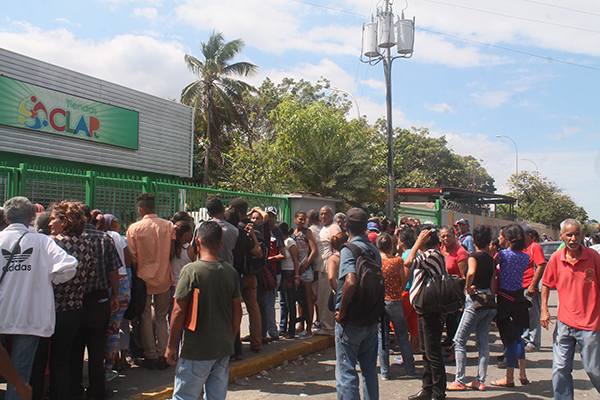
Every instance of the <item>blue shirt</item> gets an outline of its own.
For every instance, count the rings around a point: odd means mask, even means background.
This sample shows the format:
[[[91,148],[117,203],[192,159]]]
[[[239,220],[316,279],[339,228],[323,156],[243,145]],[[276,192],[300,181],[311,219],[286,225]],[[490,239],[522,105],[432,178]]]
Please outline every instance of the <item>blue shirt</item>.
[[[339,310],[343,288],[347,274],[352,273],[356,273],[356,260],[351,250],[347,247],[343,247],[340,252],[340,263],[338,279],[338,288],[336,296],[336,310]],[[349,242],[354,244],[363,250],[370,250],[373,254],[377,263],[381,266],[381,256],[378,249],[372,244],[366,235],[364,236],[357,236],[352,238]]]
[[[459,242],[469,253],[473,253],[476,251],[473,238],[469,232],[465,232],[465,233],[460,235],[459,238]]]
[[[530,258],[528,254],[521,252],[515,252],[509,249],[504,249],[499,252],[497,256],[500,261],[500,280],[499,285],[500,289],[511,291],[515,291],[522,290],[523,282],[523,275],[529,264]]]

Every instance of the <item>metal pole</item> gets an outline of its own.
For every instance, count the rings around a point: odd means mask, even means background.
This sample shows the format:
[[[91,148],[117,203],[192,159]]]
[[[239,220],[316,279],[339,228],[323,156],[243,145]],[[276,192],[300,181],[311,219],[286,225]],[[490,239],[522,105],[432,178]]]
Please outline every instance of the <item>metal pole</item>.
[[[520,159],[523,161],[528,161],[533,163],[536,169],[536,173],[537,171],[539,174],[539,169],[537,165],[533,160],[529,159]]]
[[[386,214],[390,220],[394,219],[395,190],[394,167],[393,135],[392,116],[392,104],[391,81],[391,63],[390,48],[387,48],[386,56],[383,60],[384,71],[386,87],[386,99],[387,121],[388,162],[388,182],[387,186],[388,196],[388,200],[386,206]],[[388,4],[386,1],[386,12]]]
[[[497,135],[495,136],[499,138],[501,137],[506,138],[512,141],[515,147],[516,157],[515,155],[516,167],[516,175],[518,176],[519,171],[518,166],[518,150],[516,142],[510,137],[505,135]]]

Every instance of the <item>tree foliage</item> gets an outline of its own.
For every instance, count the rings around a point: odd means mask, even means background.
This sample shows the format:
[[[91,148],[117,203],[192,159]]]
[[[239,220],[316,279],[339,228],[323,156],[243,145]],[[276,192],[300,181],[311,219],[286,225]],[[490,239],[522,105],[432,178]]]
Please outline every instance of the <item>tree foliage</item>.
[[[517,175],[513,174],[508,180],[508,184],[512,191],[507,194],[518,199],[518,206],[514,208],[518,217],[545,224],[558,229],[561,223],[564,219],[571,218],[575,219],[583,223],[587,221],[587,213],[584,208],[577,205],[569,195],[565,194],[561,188],[555,183],[535,172],[534,173],[523,171]]]
[[[437,138],[429,136],[428,128],[413,128],[409,130],[396,128],[394,132],[394,170],[397,188],[442,187],[470,188],[491,193],[495,192],[494,180],[481,165],[480,161],[471,156],[460,156],[447,147],[447,142],[444,136]],[[381,135],[381,146],[385,147],[387,155],[386,128],[385,120],[380,120],[375,124]],[[387,157],[381,161],[387,166]]]
[[[376,147],[372,145],[368,127],[363,121],[357,120],[348,121],[343,111],[332,107],[324,100],[315,101],[305,106],[292,98],[286,98],[275,110],[274,116],[277,135],[270,149],[271,159],[276,167],[282,187],[288,191],[306,191],[341,199],[353,205],[369,202],[383,201],[378,182],[380,177],[376,161]]]
[[[213,31],[207,42],[201,41],[201,51],[205,61],[203,61],[189,54],[185,54],[185,61],[189,70],[199,78],[182,89],[181,102],[195,108],[195,116],[203,121],[204,132],[197,132],[197,137],[208,139],[203,142],[205,150],[204,165],[204,185],[208,184],[209,161],[211,152],[216,156],[217,164],[221,162],[221,140],[222,126],[234,123],[242,125],[245,121],[235,104],[241,103],[243,94],[253,89],[251,85],[239,80],[231,78],[231,76],[239,76],[244,77],[253,75],[259,69],[256,65],[246,62],[231,62],[241,51],[244,45],[241,39],[226,42],[221,32]]]

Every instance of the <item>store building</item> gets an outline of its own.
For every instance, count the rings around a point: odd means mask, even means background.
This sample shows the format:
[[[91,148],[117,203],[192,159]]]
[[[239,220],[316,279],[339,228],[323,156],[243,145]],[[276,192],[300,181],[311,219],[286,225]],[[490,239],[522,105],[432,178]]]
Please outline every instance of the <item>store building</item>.
[[[10,166],[16,166],[22,163],[115,173],[175,178],[192,176],[193,138],[193,111],[190,107],[79,73],[9,51],[0,48],[0,156],[0,161]]]

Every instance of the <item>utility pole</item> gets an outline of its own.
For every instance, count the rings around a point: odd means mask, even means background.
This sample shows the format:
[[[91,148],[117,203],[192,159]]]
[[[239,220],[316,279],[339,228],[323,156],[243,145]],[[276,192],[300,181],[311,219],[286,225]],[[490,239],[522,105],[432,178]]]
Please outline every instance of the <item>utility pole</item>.
[[[389,0],[385,0],[385,6],[377,10],[376,23],[373,17],[371,22],[363,25],[363,44],[360,61],[373,66],[383,61],[384,74],[386,89],[387,133],[388,157],[388,176],[386,188],[388,195],[386,206],[386,214],[388,218],[394,220],[395,191],[393,138],[391,78],[392,62],[398,58],[410,58],[413,52],[414,42],[414,19],[404,19],[404,11],[402,11],[402,18],[395,23],[391,5]],[[392,47],[397,47],[398,55],[392,57]]]

